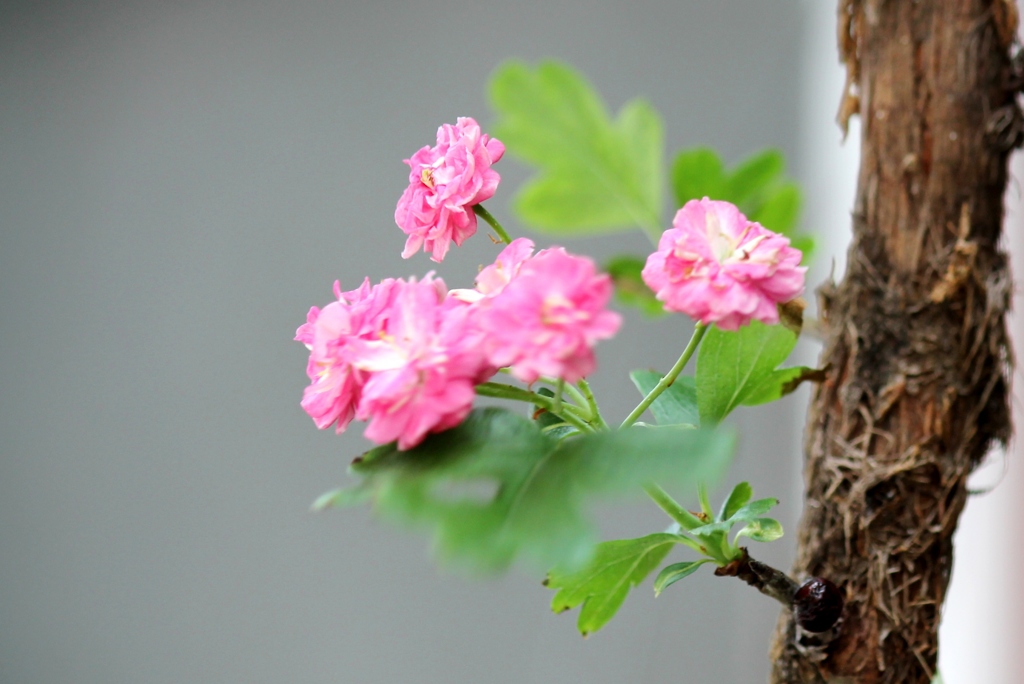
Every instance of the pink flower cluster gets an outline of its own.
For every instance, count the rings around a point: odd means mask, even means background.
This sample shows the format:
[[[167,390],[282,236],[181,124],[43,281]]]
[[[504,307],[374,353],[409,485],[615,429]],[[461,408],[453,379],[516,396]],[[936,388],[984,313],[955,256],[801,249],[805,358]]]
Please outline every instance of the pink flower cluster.
[[[672,228],[663,233],[656,252],[650,255],[642,272],[643,279],[667,310],[685,313],[705,324],[715,323],[720,329],[733,331],[755,319],[768,324],[779,323],[777,305],[795,298],[803,291],[805,268],[800,266],[802,253],[791,246],[787,238],[750,221],[732,203],[704,199],[690,201],[676,213]]]
[[[306,388],[301,404],[321,430],[335,424],[341,433],[353,418],[370,421],[364,434],[371,440],[382,444],[397,440],[402,450],[418,444],[428,433],[456,426],[469,414],[477,385],[495,373],[478,351],[478,334],[471,327],[468,305],[448,296],[444,282],[429,275],[421,281],[386,279],[372,288],[368,280],[357,290],[342,293],[335,283],[336,300],[322,309],[313,307],[295,337],[311,349],[307,372],[312,384]]]
[[[505,150],[501,142],[484,134],[473,118],[458,118],[456,125],[444,124],[438,129],[436,147],[425,146],[404,162],[410,166],[409,185],[398,202],[395,214],[396,223],[408,236],[402,257],[409,258],[423,247],[437,263],[442,261],[452,241],[459,245],[476,232],[477,218],[471,207],[493,197],[501,177],[490,166],[501,158]]]
[[[486,381],[501,367],[509,366],[515,376],[529,383],[544,375],[575,382],[594,370],[593,345],[617,332],[620,316],[605,309],[611,295],[611,279],[598,273],[589,259],[568,254],[561,248],[546,249],[532,256],[533,243],[522,238],[513,242],[477,277],[477,289],[448,291],[444,282],[429,275],[421,281],[387,279],[372,287],[367,280],[359,289],[344,293],[335,285],[336,300],[321,309],[313,307],[295,337],[311,349],[307,372],[312,384],[305,390],[302,406],[321,429],[334,425],[341,433],[353,418],[369,421],[364,436],[380,445],[396,440],[400,449],[412,448],[428,435],[458,425],[471,410],[476,385]]]

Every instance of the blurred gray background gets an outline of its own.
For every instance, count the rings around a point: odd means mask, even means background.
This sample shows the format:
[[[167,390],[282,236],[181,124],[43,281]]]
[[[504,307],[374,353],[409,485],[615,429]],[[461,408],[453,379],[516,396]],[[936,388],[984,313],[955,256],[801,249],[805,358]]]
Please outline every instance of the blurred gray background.
[[[667,152],[703,143],[718,148],[732,163],[766,145],[797,152],[802,11],[798,0],[574,2],[307,2],[5,2],[0,7],[0,679],[10,683],[217,682],[489,683],[760,682],[767,676],[766,650],[777,606],[743,584],[701,572],[655,599],[648,584],[634,592],[610,626],[585,641],[574,630],[575,613],[552,616],[539,573],[522,570],[484,582],[435,569],[424,538],[375,522],[365,509],[308,514],[314,497],[345,482],[346,463],[367,447],[358,424],[343,436],[317,431],[298,403],[305,383],[305,348],[290,340],[310,305],[329,302],[334,278],[351,288],[364,278],[421,274],[436,266],[423,255],[404,262],[392,212],[408,176],[401,160],[432,141],[438,125],[469,114],[486,126],[493,119],[483,92],[489,73],[506,57],[565,59],[587,74],[614,109],[638,94],[652,101],[665,117]],[[783,498],[779,516],[791,532],[798,514],[798,430],[805,392],[765,410],[740,412],[743,440],[730,482],[749,478],[759,493]],[[613,416],[622,417],[637,400],[624,377],[630,367],[669,367],[690,329],[680,316],[650,323],[629,312],[623,333],[600,347],[595,389]],[[649,502],[602,511],[607,535],[634,535],[662,529],[667,521]],[[465,286],[497,250],[480,234],[438,268],[450,286]],[[601,259],[623,249],[645,254],[650,247],[640,232],[568,245]],[[521,234],[506,205],[527,171],[510,158],[497,165],[504,183],[489,208]],[[765,560],[789,567],[792,538],[757,550]]]

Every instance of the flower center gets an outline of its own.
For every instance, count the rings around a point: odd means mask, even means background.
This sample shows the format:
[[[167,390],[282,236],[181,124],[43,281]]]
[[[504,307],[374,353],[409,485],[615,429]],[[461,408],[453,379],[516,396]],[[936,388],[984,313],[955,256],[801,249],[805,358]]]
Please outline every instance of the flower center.
[[[435,186],[434,181],[433,172],[431,168],[423,168],[421,172],[421,182],[429,188],[433,189]]]
[[[571,301],[558,292],[545,296],[541,310],[541,320],[544,325],[562,325],[569,324],[576,320],[581,320],[586,317],[586,313],[578,311]]]
[[[706,216],[706,233],[709,245],[714,256],[720,263],[731,256],[736,248],[737,244],[730,236],[723,232],[719,218],[715,212],[711,211]]]
[[[754,261],[755,262],[774,263],[774,255],[756,254],[757,247],[770,236],[762,234],[747,240],[753,224],[748,222],[741,233],[734,238],[722,230],[720,221],[717,215],[710,212],[707,217],[706,230],[707,238],[713,254],[720,264]]]
[[[776,254],[774,250],[767,252],[763,250],[759,252],[756,251],[761,242],[767,239],[768,235],[762,234],[738,246],[734,253],[728,257],[727,261],[731,263],[744,262],[766,263],[770,264],[776,262]]]

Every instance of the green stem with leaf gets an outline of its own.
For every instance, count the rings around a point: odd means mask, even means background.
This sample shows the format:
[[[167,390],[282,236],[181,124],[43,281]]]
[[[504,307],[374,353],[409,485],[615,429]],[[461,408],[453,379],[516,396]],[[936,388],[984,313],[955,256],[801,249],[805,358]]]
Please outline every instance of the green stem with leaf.
[[[572,400],[580,407],[587,406],[590,408],[590,416],[588,416],[588,420],[598,415],[596,403],[593,402],[593,396],[591,393],[589,398],[575,386],[570,383],[563,383],[563,390],[571,396]],[[560,380],[546,376],[540,376],[536,382],[548,385],[553,388],[557,387]],[[507,367],[498,369],[499,374],[511,375],[511,369]],[[585,380],[580,380],[581,388],[584,384]],[[608,427],[605,423],[604,427]]]
[[[679,358],[673,367],[627,417],[620,426],[620,430],[632,426],[650,406],[667,388],[671,386],[688,362],[699,345],[707,329],[705,324],[697,323],[693,335]]]
[[[561,401],[560,411],[555,411],[555,403],[554,399],[531,391],[509,385],[488,382],[477,385],[476,390],[477,395],[527,402],[540,407],[556,415],[566,423],[575,427],[582,432],[594,432],[595,428],[589,423],[589,416],[585,416],[579,407]]]
[[[562,410],[562,398],[565,387],[565,383],[563,379],[559,378],[556,383],[556,386],[554,391],[553,406],[552,411],[557,414],[561,414]]]
[[[685,530],[690,530],[702,526],[707,523],[683,507],[658,485],[651,484],[644,487],[645,491],[650,497],[665,513]]]
[[[599,428],[607,430],[609,427],[602,416],[595,397],[589,385],[585,379],[581,379],[578,384],[579,388],[579,392],[582,396],[583,401],[588,406],[593,417]],[[569,387],[570,391],[574,389],[571,384]]]

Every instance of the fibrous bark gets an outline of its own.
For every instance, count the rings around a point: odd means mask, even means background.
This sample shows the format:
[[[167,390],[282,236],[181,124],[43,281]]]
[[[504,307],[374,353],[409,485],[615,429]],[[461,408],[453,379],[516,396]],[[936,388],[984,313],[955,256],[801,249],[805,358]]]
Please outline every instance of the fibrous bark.
[[[822,314],[829,334],[821,364],[828,370],[811,403],[806,449],[806,498],[794,575],[828,577],[845,591],[846,605],[840,627],[822,640],[801,635],[789,613],[783,613],[772,649],[774,683],[929,683],[935,671],[940,613],[953,562],[952,536],[967,496],[966,477],[995,443],[1005,443],[1010,434],[1009,391],[1010,349],[1004,320],[1012,291],[1007,259],[999,246],[1009,150],[1020,142],[1020,115],[1014,94],[1019,80],[1010,56],[1017,17],[1013,0],[841,0],[839,48],[848,70],[848,86],[839,112],[842,125],[855,112],[862,121],[862,155],[846,276],[840,285],[822,288]]]

